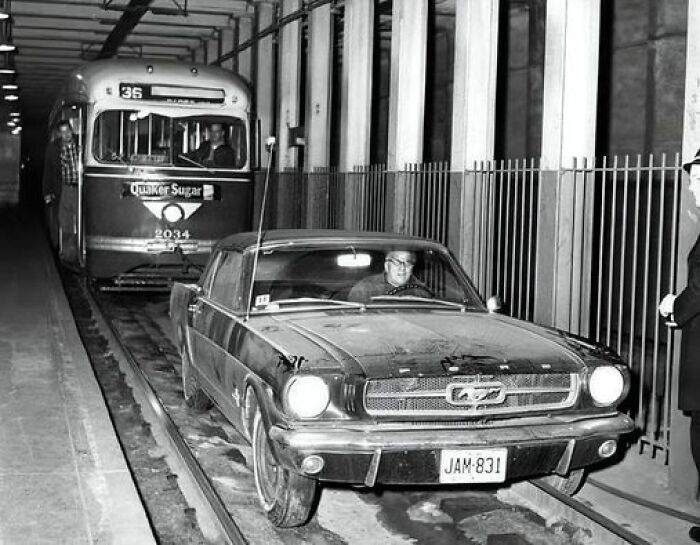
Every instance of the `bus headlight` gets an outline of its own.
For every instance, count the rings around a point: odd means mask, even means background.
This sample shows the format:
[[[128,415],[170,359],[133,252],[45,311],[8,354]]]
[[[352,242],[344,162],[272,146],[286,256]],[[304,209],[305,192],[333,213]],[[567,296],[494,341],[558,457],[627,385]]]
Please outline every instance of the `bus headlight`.
[[[308,376],[296,376],[289,380],[286,390],[286,404],[289,410],[296,416],[303,419],[314,418],[324,412],[330,401],[330,393],[327,385],[320,377]]]
[[[601,406],[605,406],[612,405],[623,396],[625,389],[625,380],[621,371],[615,367],[611,366],[601,366],[594,369],[590,376],[589,383],[589,392],[595,404]]]
[[[170,223],[176,223],[184,218],[184,211],[179,205],[175,204],[169,204],[163,208],[162,212],[162,216],[164,220]]]

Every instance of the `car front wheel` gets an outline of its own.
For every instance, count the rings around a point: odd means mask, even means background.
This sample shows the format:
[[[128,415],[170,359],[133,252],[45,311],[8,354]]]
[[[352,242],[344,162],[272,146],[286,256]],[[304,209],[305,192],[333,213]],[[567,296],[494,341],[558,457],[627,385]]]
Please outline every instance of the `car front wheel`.
[[[255,415],[253,430],[253,446],[254,474],[259,500],[270,521],[278,527],[292,527],[302,525],[308,521],[313,510],[318,492],[318,486],[316,481],[295,473],[285,468],[278,463],[270,446],[269,440],[259,408]]]

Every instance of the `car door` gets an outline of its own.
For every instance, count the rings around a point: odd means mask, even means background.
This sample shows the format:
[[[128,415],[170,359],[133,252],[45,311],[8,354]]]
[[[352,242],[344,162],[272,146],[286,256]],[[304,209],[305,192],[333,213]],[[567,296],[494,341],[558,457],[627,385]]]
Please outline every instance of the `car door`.
[[[195,319],[195,328],[201,343],[203,358],[202,371],[213,397],[218,401],[220,406],[227,405],[231,399],[231,389],[230,372],[227,367],[229,339],[236,324],[235,313],[239,311],[240,303],[240,282],[242,255],[239,251],[223,251],[220,256],[218,266],[213,277],[210,291],[201,298],[201,308]]]

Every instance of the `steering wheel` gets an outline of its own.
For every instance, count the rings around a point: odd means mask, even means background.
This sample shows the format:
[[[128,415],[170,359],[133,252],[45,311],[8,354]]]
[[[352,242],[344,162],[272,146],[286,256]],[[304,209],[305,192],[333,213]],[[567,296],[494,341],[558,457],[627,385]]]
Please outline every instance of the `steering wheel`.
[[[431,298],[435,296],[434,292],[427,287],[423,285],[415,283],[409,283],[404,285],[395,287],[390,290],[386,295],[396,295],[402,292],[410,289],[414,289],[422,291],[428,294]]]

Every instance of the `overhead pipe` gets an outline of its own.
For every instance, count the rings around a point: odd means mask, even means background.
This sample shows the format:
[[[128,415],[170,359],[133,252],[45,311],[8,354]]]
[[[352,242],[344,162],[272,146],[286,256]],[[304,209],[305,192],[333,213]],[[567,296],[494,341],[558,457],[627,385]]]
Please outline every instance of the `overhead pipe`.
[[[315,0],[300,9],[281,17],[274,23],[260,31],[244,42],[240,44],[227,53],[219,57],[213,64],[219,65],[223,62],[234,58],[237,54],[251,46],[259,40],[277,31],[284,26],[307,16],[312,11],[317,8],[330,3],[336,3],[337,0]]]

